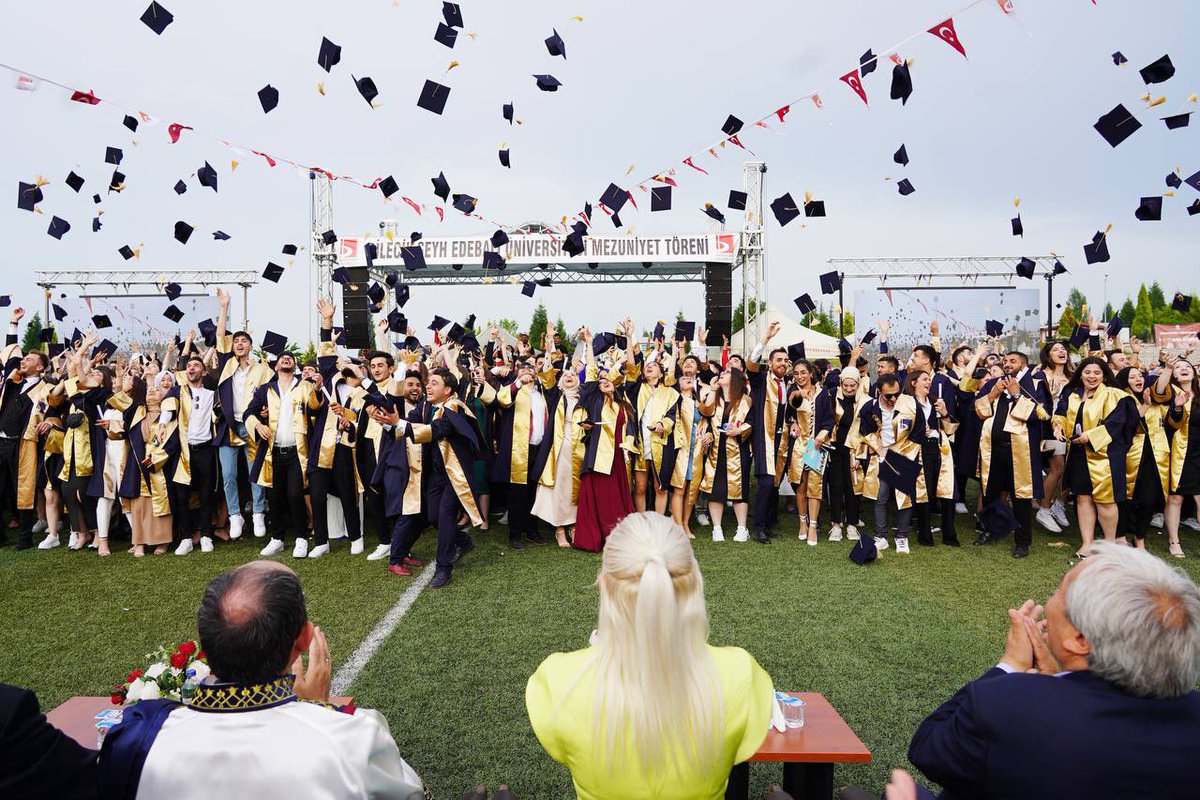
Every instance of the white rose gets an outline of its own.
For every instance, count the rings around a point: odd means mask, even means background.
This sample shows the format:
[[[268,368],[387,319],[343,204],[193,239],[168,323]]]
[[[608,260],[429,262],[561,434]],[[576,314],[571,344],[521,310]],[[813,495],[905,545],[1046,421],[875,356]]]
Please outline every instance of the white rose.
[[[189,666],[194,672],[193,680],[197,682],[203,682],[211,674],[211,670],[206,663],[199,661],[195,661]]]
[[[140,699],[144,699],[148,700],[160,698],[160,692],[158,684],[156,682],[150,681],[145,684],[142,691]]]
[[[142,698],[142,694],[144,689],[145,683],[140,677],[131,682],[128,688],[125,702],[129,704],[133,703]]]
[[[150,680],[154,680],[167,669],[167,664],[159,662],[150,666],[145,673],[145,677]]]

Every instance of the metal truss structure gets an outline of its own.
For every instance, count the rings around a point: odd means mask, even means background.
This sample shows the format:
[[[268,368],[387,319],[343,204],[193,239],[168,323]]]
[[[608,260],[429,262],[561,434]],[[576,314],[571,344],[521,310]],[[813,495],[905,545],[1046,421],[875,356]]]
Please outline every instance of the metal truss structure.
[[[744,227],[740,234],[734,267],[742,269],[742,298],[743,322],[741,333],[741,351],[747,353],[766,331],[766,315],[757,313],[761,302],[768,297],[765,264],[765,230],[763,222],[762,193],[766,164],[762,162],[746,162],[743,169],[744,190],[747,194]]]

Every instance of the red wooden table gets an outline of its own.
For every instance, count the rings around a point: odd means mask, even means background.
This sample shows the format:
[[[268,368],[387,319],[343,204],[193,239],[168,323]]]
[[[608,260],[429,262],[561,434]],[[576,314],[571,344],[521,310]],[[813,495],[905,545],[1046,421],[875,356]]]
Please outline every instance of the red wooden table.
[[[828,701],[822,693],[786,692],[806,702],[804,728],[790,728],[781,733],[771,728],[759,751],[749,760],[755,762],[783,762],[783,788],[797,800],[827,800],[833,796],[833,769],[835,763],[868,763],[871,759],[871,753]],[[745,800],[748,796],[749,762],[735,766],[731,773],[726,795],[727,800]]]

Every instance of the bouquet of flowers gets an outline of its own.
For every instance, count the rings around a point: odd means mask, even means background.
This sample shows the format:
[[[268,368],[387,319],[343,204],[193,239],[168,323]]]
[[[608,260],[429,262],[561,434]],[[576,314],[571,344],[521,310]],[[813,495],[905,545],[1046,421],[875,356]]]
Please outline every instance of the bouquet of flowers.
[[[172,646],[161,646],[147,656],[149,666],[131,671],[122,683],[115,686],[110,698],[114,705],[129,705],[144,699],[148,700],[162,697],[181,700],[191,695],[197,685],[210,675],[210,670],[206,662],[204,653],[193,640],[187,640]]]

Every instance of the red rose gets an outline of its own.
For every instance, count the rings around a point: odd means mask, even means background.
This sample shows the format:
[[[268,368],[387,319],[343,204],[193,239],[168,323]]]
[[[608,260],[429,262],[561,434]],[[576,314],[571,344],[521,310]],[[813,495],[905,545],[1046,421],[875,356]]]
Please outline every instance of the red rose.
[[[196,655],[196,659],[198,660],[202,660],[206,659],[206,655],[204,651],[200,650]]]
[[[140,669],[136,669],[131,671],[127,677],[126,682],[131,683],[135,680],[139,678],[145,673]]]
[[[184,668],[188,662],[188,657],[182,653],[175,653],[170,656],[170,663],[172,667],[180,669]]]
[[[179,645],[178,652],[187,656],[192,655],[197,649],[197,644],[193,641],[185,641]]]
[[[126,696],[123,693],[115,692],[110,696],[111,703],[115,705],[122,705]]]

